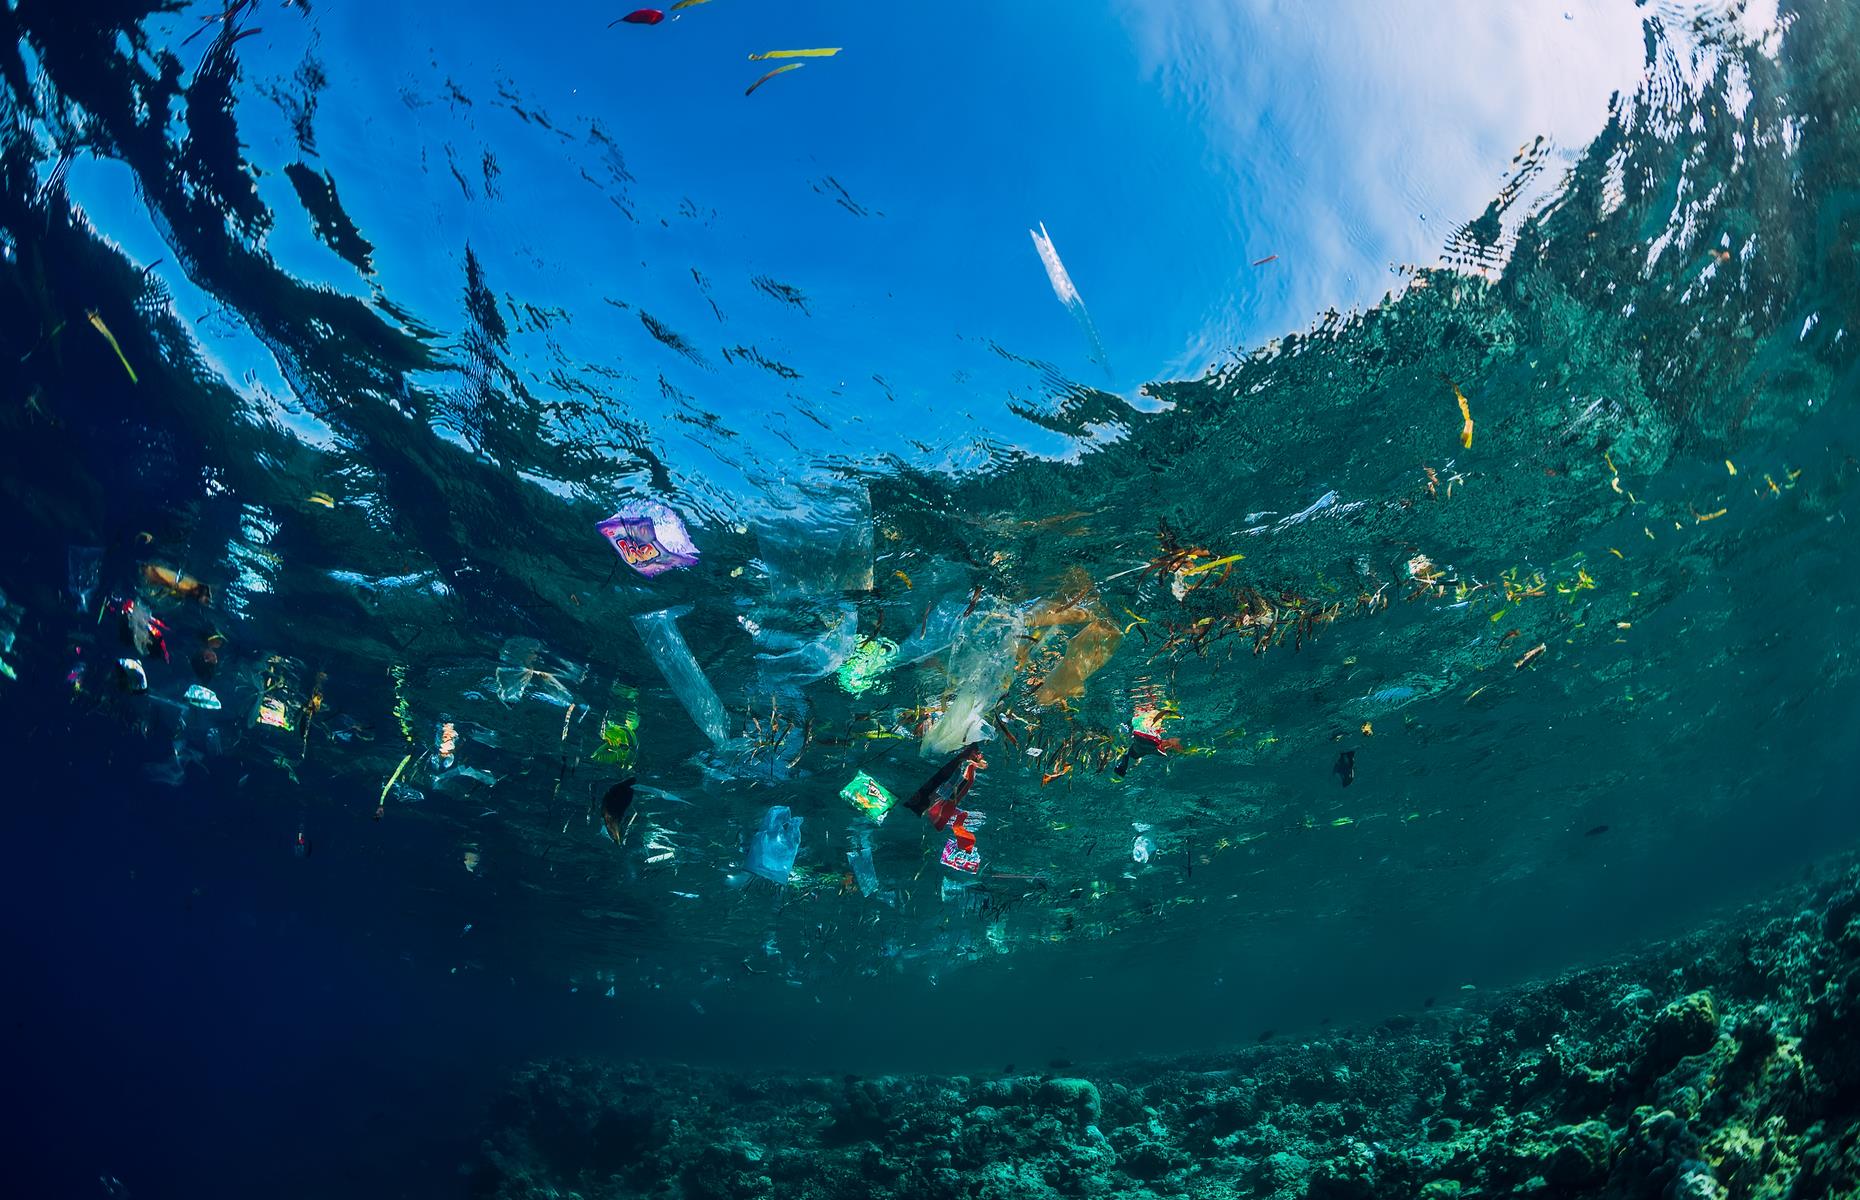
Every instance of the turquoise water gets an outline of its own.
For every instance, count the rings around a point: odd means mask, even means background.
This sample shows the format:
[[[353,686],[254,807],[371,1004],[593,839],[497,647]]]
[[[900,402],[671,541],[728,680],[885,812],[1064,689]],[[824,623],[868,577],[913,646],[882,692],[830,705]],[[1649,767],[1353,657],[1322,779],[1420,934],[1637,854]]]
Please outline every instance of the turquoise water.
[[[20,955],[44,969],[24,1008],[53,1025],[118,920],[202,909],[218,930],[251,932],[256,980],[279,960],[403,1013],[420,1049],[382,1030],[336,1034],[293,985],[301,1037],[340,1038],[389,1072],[398,1054],[490,1081],[510,1062],[562,1049],[827,1069],[972,1068],[1246,1042],[1394,1012],[1595,959],[1746,897],[1851,844],[1856,119],[1852,16],[1841,5],[1594,4],[1537,14],[1399,5],[1321,19],[1294,7],[695,5],[658,25],[607,27],[620,12],[19,4],[7,16],[4,462],[17,546],[0,575],[12,678],[0,683],[29,794],[71,795],[11,815],[31,903],[104,894],[95,919],[20,932]],[[648,576],[617,556],[595,524],[613,513],[675,513],[696,549],[695,564]],[[986,817],[939,829],[902,803],[967,745],[986,758],[960,805]],[[185,943],[196,970],[235,977],[244,932]],[[771,808],[801,818],[792,866],[756,850]],[[128,599],[168,627],[167,656],[122,642]],[[840,795],[864,771],[901,802],[876,823]],[[154,1012],[195,1011],[206,975],[164,983]],[[178,935],[155,920],[138,950],[155,974]],[[943,865],[965,829],[980,853],[974,872]],[[748,61],[763,50],[844,47],[832,57]],[[196,1070],[241,1052],[209,1038]]]

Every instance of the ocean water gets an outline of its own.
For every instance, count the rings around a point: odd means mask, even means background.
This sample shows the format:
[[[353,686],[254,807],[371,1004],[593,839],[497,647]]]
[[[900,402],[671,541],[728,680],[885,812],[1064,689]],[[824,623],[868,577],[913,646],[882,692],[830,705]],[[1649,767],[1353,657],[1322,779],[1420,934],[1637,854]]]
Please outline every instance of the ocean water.
[[[616,9],[14,1],[2,15],[0,463],[10,538],[0,565],[0,716],[13,783],[4,812],[10,1161],[35,1195],[462,1195],[491,1102],[524,1063],[559,1056],[807,1073],[977,1072],[1223,1049],[1459,1003],[1689,929],[1855,846],[1855,477],[1860,24],[1849,4],[1596,1],[1528,12],[1409,2],[1330,13],[1260,0],[995,6],[700,3],[640,25]],[[598,524],[614,515],[667,544],[624,557]],[[898,801],[880,821],[841,794],[862,772]]]

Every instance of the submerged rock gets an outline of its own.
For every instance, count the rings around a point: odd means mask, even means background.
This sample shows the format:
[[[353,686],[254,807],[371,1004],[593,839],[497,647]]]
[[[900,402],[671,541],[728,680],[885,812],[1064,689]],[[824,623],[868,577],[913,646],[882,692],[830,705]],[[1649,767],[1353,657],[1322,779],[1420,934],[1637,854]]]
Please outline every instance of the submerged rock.
[[[1366,1032],[1262,1045],[1168,1062],[1132,1062],[1063,1077],[849,1077],[839,1080],[736,1075],[688,1068],[551,1064],[522,1073],[492,1112],[471,1185],[483,1200],[770,1197],[966,1200],[1255,1196],[1273,1200],[1638,1200],[1806,1200],[1860,1194],[1860,889],[1851,870],[1836,887],[1805,893],[1615,964],[1576,972],[1489,998],[1482,1007],[1383,1023]]]

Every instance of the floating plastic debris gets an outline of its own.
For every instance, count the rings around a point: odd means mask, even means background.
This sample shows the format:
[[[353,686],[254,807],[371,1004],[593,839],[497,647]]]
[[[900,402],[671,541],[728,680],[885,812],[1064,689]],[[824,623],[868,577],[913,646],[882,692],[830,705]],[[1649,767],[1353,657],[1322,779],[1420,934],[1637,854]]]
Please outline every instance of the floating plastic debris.
[[[188,687],[184,693],[184,700],[193,707],[205,711],[220,711],[223,705],[215,692],[201,684],[195,684]]]
[[[765,813],[761,827],[752,835],[746,867],[749,871],[780,884],[787,884],[799,852],[802,818],[793,816],[790,809],[784,806],[773,806]]]
[[[899,648],[896,643],[884,638],[872,638],[861,641],[838,671],[837,680],[840,687],[850,694],[861,695],[877,684],[898,656]]]
[[[1147,834],[1140,834],[1134,839],[1131,852],[1132,860],[1139,864],[1148,864],[1155,851],[1155,843]]]
[[[746,89],[745,96],[751,95],[769,80],[781,74],[802,68],[807,64],[798,62],[790,62],[771,70],[760,77]]]
[[[698,549],[691,540],[684,521],[675,511],[657,502],[645,501],[623,510],[596,524],[597,528],[627,564],[642,575],[650,578],[672,569],[693,567],[699,560]]]
[[[861,770],[840,792],[840,796],[875,822],[881,821],[896,803],[896,797],[880,783],[865,772]]]
[[[752,61],[801,58],[819,58],[836,56],[842,48],[838,47],[822,48],[775,50],[749,54],[748,58]]]
[[[860,838],[853,850],[847,853],[848,866],[863,897],[870,897],[878,890],[879,886],[872,850],[868,838]]]
[[[1024,626],[1023,616],[999,611],[979,611],[972,616],[954,642],[949,656],[951,696],[933,725],[925,733],[921,748],[925,755],[952,754],[967,746],[995,735],[987,717],[1005,695],[1014,678],[1016,649]]]
[[[132,657],[125,657],[118,660],[118,671],[119,683],[126,692],[137,694],[146,692],[149,686],[145,668],[139,660]]]
[[[496,777],[484,770],[466,766],[459,766],[436,775],[432,781],[435,789],[446,790],[448,786],[463,781],[473,782],[487,786],[494,786],[497,782]]]
[[[1089,343],[1092,359],[1110,374],[1108,359],[1094,323],[1051,238],[1042,222],[1038,232],[1029,232],[1056,296],[1079,326]]]
[[[941,864],[949,869],[972,874],[979,872],[981,857],[978,849],[972,846],[965,849],[959,843],[957,839],[952,837],[947,841],[940,857]]]
[[[688,609],[659,610],[634,616],[632,620],[648,653],[681,704],[693,720],[717,748],[721,749],[729,739],[726,711],[721,700],[692,654],[676,623],[676,618]]]
[[[664,19],[666,13],[657,9],[641,9],[630,12],[610,24],[610,29],[614,24],[623,23],[652,26],[661,23]]]
[[[67,580],[68,592],[74,602],[76,611],[85,614],[90,614],[100,583],[101,564],[103,552],[101,548],[89,546],[70,546],[67,553]]]

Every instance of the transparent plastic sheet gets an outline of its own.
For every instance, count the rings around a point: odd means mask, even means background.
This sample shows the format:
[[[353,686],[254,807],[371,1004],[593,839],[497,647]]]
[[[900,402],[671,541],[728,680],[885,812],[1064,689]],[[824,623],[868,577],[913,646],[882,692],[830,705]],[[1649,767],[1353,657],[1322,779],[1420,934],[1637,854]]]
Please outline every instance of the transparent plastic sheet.
[[[879,888],[869,835],[862,831],[853,833],[855,848],[847,853],[848,866],[863,897],[871,897]]]
[[[1005,606],[977,611],[964,621],[949,654],[949,693],[941,714],[926,732],[920,748],[925,756],[953,754],[967,744],[993,737],[988,717],[1005,695],[1012,682],[1019,636],[1025,627],[1025,615]]]
[[[857,612],[852,605],[841,603],[830,618],[826,630],[810,640],[774,628],[760,621],[754,639],[758,646],[782,651],[778,653],[757,653],[756,658],[759,688],[771,691],[815,682],[837,671],[850,657],[859,644]]]
[[[791,810],[784,806],[773,806],[765,813],[760,828],[752,835],[745,867],[750,871],[779,884],[786,884],[798,856],[803,819],[792,815]]]
[[[565,708],[576,702],[570,687],[579,683],[586,674],[586,666],[555,659],[545,654],[539,640],[527,636],[507,639],[500,651],[500,666],[496,668],[490,681],[500,700],[507,704],[515,704],[527,697]]]
[[[68,593],[78,613],[88,614],[92,612],[99,587],[103,551],[100,547],[72,545],[67,550],[67,573]]]
[[[958,593],[940,598],[932,605],[924,618],[908,638],[899,647],[893,665],[902,666],[915,664],[948,650],[962,627],[969,600],[966,595]]]
[[[689,609],[676,608],[635,615],[632,620],[650,657],[685,710],[719,751],[730,741],[725,706],[692,654],[676,623],[678,617]]]

